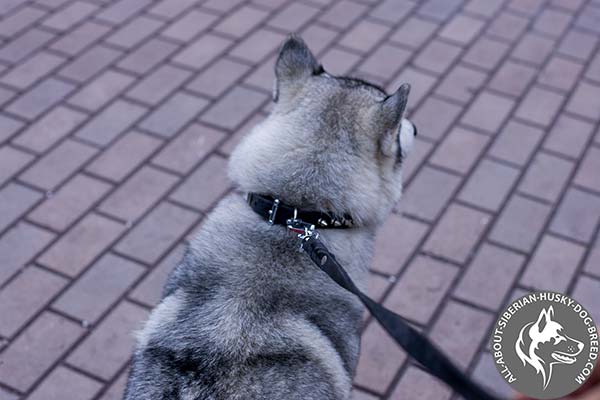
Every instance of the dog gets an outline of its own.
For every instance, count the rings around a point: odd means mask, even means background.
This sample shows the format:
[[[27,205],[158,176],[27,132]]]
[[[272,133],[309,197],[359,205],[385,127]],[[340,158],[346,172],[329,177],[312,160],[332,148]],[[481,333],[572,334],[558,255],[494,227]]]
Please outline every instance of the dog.
[[[515,348],[517,354],[524,366],[528,364],[536,370],[536,374],[541,374],[543,383],[543,389],[545,390],[550,382],[554,366],[558,364],[572,364],[576,362],[576,357],[580,354],[584,347],[583,343],[567,335],[564,331],[564,327],[558,322],[554,320],[554,310],[552,306],[547,309],[542,309],[536,321],[528,323],[520,330],[519,337],[516,343]]]
[[[138,335],[125,395],[126,400],[234,400],[238,399],[335,400],[348,399],[359,352],[359,338],[363,308],[357,298],[337,285],[300,252],[294,235],[283,226],[271,225],[251,210],[238,191],[225,197],[206,218],[201,229],[190,242],[184,255],[167,280],[161,300]],[[321,230],[321,238],[364,292],[373,249],[375,233],[400,198],[402,189],[402,165],[413,144],[416,128],[404,115],[410,88],[406,83],[390,96],[379,87],[359,79],[333,76],[326,72],[299,36],[289,36],[281,47],[275,65],[274,106],[271,114],[242,140],[230,157],[229,176],[242,192],[270,195],[298,208],[325,211],[338,215],[352,215],[353,228]]]

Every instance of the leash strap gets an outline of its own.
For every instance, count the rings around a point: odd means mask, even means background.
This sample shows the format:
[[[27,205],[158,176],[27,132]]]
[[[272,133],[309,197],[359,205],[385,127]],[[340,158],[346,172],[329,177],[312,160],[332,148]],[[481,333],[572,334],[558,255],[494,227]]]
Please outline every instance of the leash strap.
[[[414,329],[399,315],[387,309],[374,301],[358,289],[342,266],[336,261],[335,257],[325,246],[315,233],[310,232],[306,235],[299,236],[302,241],[302,248],[309,256],[314,263],[339,285],[357,296],[387,332],[409,355],[420,363],[433,375],[444,382],[467,400],[500,400],[488,392],[458,369],[441,350],[436,347],[429,339]]]

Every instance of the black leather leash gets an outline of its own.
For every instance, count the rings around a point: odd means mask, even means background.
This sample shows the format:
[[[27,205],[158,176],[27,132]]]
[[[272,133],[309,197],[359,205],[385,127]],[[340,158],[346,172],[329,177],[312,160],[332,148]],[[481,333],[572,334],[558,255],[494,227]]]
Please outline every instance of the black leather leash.
[[[487,391],[461,371],[446,355],[425,336],[413,328],[399,315],[387,309],[373,300],[361,291],[357,287],[344,269],[319,238],[319,233],[314,229],[321,214],[325,214],[334,219],[330,214],[313,211],[303,213],[290,206],[283,206],[279,200],[266,196],[252,193],[248,195],[248,201],[252,209],[272,224],[284,225],[298,236],[301,242],[301,247],[315,264],[340,286],[357,296],[386,331],[411,357],[421,363],[429,373],[445,383],[467,400],[499,400],[499,398]],[[302,220],[300,214],[312,218],[312,220]],[[334,224],[328,224],[322,228],[335,228]],[[264,205],[270,201],[270,208]],[[261,198],[258,203],[255,198]]]

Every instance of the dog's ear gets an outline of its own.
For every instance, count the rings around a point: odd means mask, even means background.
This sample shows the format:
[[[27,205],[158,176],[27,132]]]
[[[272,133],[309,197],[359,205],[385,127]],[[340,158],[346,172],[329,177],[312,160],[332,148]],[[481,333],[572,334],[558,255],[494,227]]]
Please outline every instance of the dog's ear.
[[[380,134],[380,141],[381,151],[387,156],[393,156],[393,144],[397,139],[401,123],[406,107],[410,90],[410,85],[405,83],[393,94],[387,97],[377,105],[377,110],[375,118],[377,118],[378,130]]]
[[[554,313],[553,307],[551,306],[547,309],[542,309],[539,316],[537,322],[536,320],[536,325],[538,329],[539,332],[541,333],[549,322],[550,322],[552,317]]]
[[[293,92],[295,87],[302,84],[304,80],[323,69],[303,40],[299,36],[291,34],[286,40],[281,47],[275,66],[275,75],[276,77],[273,94],[273,100],[277,101],[282,93],[286,91]]]

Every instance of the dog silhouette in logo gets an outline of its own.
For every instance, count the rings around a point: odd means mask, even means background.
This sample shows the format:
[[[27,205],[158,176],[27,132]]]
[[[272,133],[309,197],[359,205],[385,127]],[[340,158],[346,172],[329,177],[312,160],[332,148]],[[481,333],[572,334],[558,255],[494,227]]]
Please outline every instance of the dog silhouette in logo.
[[[563,326],[554,319],[554,308],[551,306],[546,309],[542,309],[536,321],[526,324],[521,330],[515,346],[516,352],[524,366],[528,364],[534,368],[538,374],[542,375],[544,391],[551,380],[553,368],[555,364],[565,364],[569,365],[576,362],[576,357],[580,354],[584,347],[583,343],[567,335]]]

